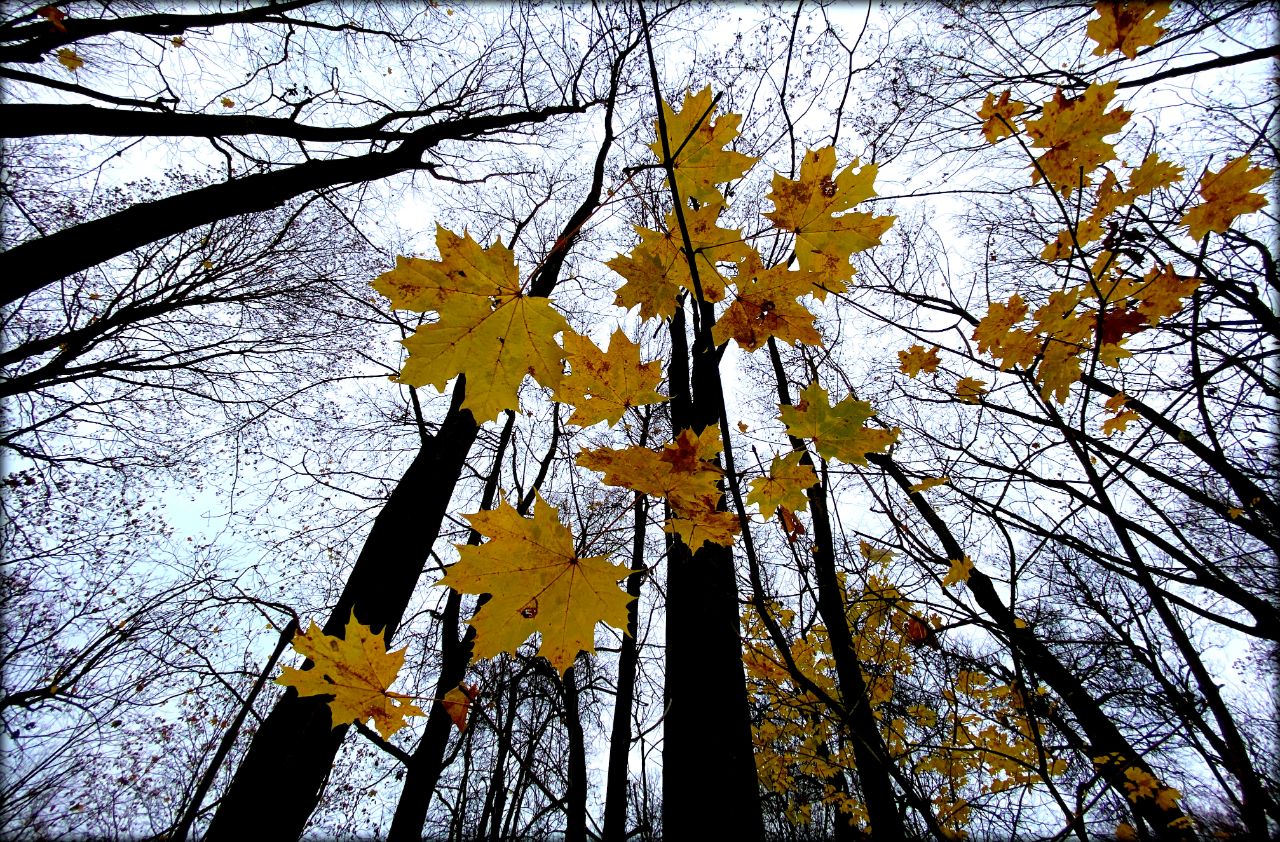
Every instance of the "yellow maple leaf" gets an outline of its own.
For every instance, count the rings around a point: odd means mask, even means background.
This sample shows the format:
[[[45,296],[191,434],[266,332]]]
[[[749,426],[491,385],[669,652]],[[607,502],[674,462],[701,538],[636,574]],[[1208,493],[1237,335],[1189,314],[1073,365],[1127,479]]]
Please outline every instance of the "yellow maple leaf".
[[[758,159],[724,148],[737,137],[741,115],[729,114],[714,117],[712,92],[709,86],[696,93],[686,92],[680,112],[675,113],[665,100],[662,105],[670,152],[673,156],[677,190],[683,203],[692,198],[701,205],[722,201],[722,196],[714,185],[740,178]],[[655,155],[662,161],[663,147],[660,137],[649,146]],[[655,120],[655,136],[660,132]]]
[[[943,587],[947,587],[954,584],[965,583],[967,582],[974,566],[972,559],[968,555],[961,559],[951,559],[949,562],[950,566],[948,572],[942,582]]]
[[[1082,349],[1081,345],[1060,341],[1051,341],[1046,345],[1040,365],[1036,369],[1035,380],[1041,387],[1041,396],[1047,400],[1051,394],[1059,404],[1065,403],[1072,385],[1080,380],[1082,376],[1080,356]]]
[[[472,685],[461,684],[448,692],[440,702],[459,731],[464,732],[467,724],[470,707],[478,695],[478,689]]]
[[[663,402],[668,399],[653,390],[662,379],[661,362],[656,360],[641,365],[638,344],[631,342],[622,329],[617,328],[610,339],[608,352],[602,352],[587,338],[571,332],[563,334],[564,351],[572,372],[562,380],[554,395],[557,401],[572,404],[575,408],[568,422],[585,427],[603,421],[616,425],[628,408]]]
[[[1088,21],[1086,30],[1088,37],[1098,44],[1091,55],[1102,56],[1118,51],[1122,53],[1129,59],[1135,59],[1139,48],[1154,45],[1166,30],[1155,25],[1170,12],[1171,2],[1108,2],[1104,0],[1096,4],[1095,9],[1099,17]]]
[[[741,528],[735,515],[718,509],[722,496],[718,484],[723,472],[713,461],[722,449],[719,428],[713,425],[696,434],[687,428],[659,452],[643,447],[586,449],[579,452],[576,461],[578,465],[603,473],[605,484],[623,487],[668,500],[674,516],[667,523],[667,531],[679,534],[691,549],[697,550],[705,540],[729,546]]]
[[[807,489],[817,484],[818,478],[812,466],[808,464],[801,464],[802,453],[795,451],[784,456],[778,455],[773,458],[768,475],[751,480],[747,502],[757,504],[763,517],[769,519],[780,505],[794,511],[805,511],[808,506]]]
[[[1155,152],[1146,156],[1142,164],[1131,172],[1128,179],[1128,187],[1125,193],[1126,199],[1131,202],[1136,198],[1169,186],[1182,180],[1185,168],[1161,160]]]
[[[743,264],[736,282],[733,302],[713,326],[713,341],[719,345],[733,338],[745,352],[757,350],[773,337],[789,344],[821,345],[821,337],[814,325],[815,315],[798,302],[798,298],[812,290],[806,273],[790,271],[781,265],[766,269],[757,258],[750,258]]]
[[[1024,320],[1028,312],[1028,308],[1019,294],[1014,294],[1006,303],[996,302],[992,303],[986,316],[980,320],[973,333],[973,337],[978,343],[978,352],[995,354],[1005,337],[1014,326]]]
[[[935,477],[926,478],[910,486],[909,491],[914,493],[926,491],[932,488],[950,483],[949,477],[945,476]]]
[[[1167,264],[1162,268],[1158,266],[1151,268],[1143,280],[1143,286],[1134,294],[1141,299],[1136,310],[1146,317],[1149,324],[1154,325],[1164,318],[1174,315],[1183,308],[1182,300],[1190,296],[1198,289],[1200,282],[1198,278],[1181,276],[1174,272],[1172,264]]]
[[[859,550],[862,557],[874,563],[886,564],[894,558],[895,552],[891,550],[882,548],[876,548],[867,541],[861,540],[859,546]]]
[[[1189,210],[1181,219],[1181,224],[1188,226],[1192,238],[1199,241],[1209,232],[1224,233],[1237,216],[1254,212],[1268,205],[1269,201],[1261,195],[1251,191],[1263,184],[1273,173],[1272,169],[1261,167],[1250,167],[1249,155],[1230,160],[1219,172],[1206,171],[1200,180],[1199,191],[1204,200],[1203,204]]]
[[[642,318],[672,315],[680,287],[696,292],[678,221],[672,211],[666,216],[666,231],[655,231],[641,227],[635,228],[642,240],[629,254],[615,257],[606,264],[628,281],[616,292],[616,304],[628,308],[640,303]],[[684,217],[698,272],[698,284],[705,300],[714,303],[724,299],[728,280],[720,269],[721,264],[737,264],[754,256],[754,249],[745,243],[740,230],[718,227],[717,220],[724,207],[722,203],[714,203],[685,211]]]
[[[1065,196],[1073,189],[1087,187],[1092,183],[1088,175],[1099,166],[1114,157],[1114,147],[1102,138],[1119,131],[1129,120],[1132,113],[1121,108],[1105,111],[1115,94],[1118,81],[1104,84],[1092,83],[1080,97],[1066,98],[1059,88],[1050,100],[1043,105],[1040,117],[1025,122],[1026,133],[1033,139],[1032,147],[1049,150],[1037,158],[1038,168],[1033,168],[1032,183],[1037,183],[1043,175],[1051,185]]]
[[[993,93],[988,93],[977,115],[983,121],[982,130],[988,143],[995,143],[1005,137],[1015,134],[1012,128],[1013,118],[1025,111],[1026,104],[1010,100],[1011,91],[1006,89],[997,100]]]
[[[225,96],[220,99],[220,103],[224,108],[229,109],[233,108],[235,105],[235,100]]]
[[[438,321],[424,325],[402,342],[410,353],[398,381],[417,388],[429,384],[441,391],[458,373],[467,375],[465,408],[470,410],[479,424],[495,418],[504,409],[518,409],[518,388],[527,374],[554,390],[563,378],[562,353],[553,336],[571,332],[568,324],[547,298],[527,296],[520,283],[513,252],[499,241],[483,249],[466,233],[461,237],[438,225],[437,240],[441,260],[397,260],[397,268],[373,281],[374,288],[391,299],[394,308],[438,311]]]
[[[869,428],[864,425],[876,413],[868,402],[856,400],[850,395],[833,406],[829,403],[828,394],[816,381],[802,390],[800,403],[794,406],[781,406],[781,418],[791,436],[812,439],[819,453],[825,458],[836,458],[848,464],[867,465],[866,454],[883,452],[896,441],[900,433],[898,427],[891,430]]]
[[[86,63],[72,48],[64,47],[58,50],[56,54],[58,62],[66,68],[74,72],[78,71]]]
[[[1138,838],[1135,828],[1130,824],[1126,822],[1121,822],[1116,825],[1114,833],[1114,838],[1119,842],[1135,842]]]
[[[333,727],[372,718],[377,731],[386,739],[406,725],[405,716],[425,716],[420,708],[408,701],[413,697],[388,691],[404,662],[404,649],[387,652],[384,634],[374,634],[370,628],[356,621],[353,609],[342,638],[324,634],[323,630],[312,621],[306,634],[296,633],[292,642],[293,648],[314,663],[309,671],[285,666],[275,683],[294,687],[300,696],[329,695],[334,697],[328,702]]]
[[[927,352],[923,345],[914,344],[907,351],[897,351],[900,362],[899,371],[914,379],[921,373],[934,373],[940,364],[939,347],[935,346]]]
[[[882,236],[895,220],[894,216],[876,216],[863,212],[847,212],[857,204],[876,195],[872,184],[878,169],[873,163],[859,167],[858,160],[835,175],[836,156],[832,146],[807,151],[802,161],[799,179],[791,180],[775,173],[769,198],[774,204],[775,210],[765,214],[777,228],[796,233],[795,250],[800,269],[822,275],[825,288],[838,292],[853,274],[850,256],[879,244]]]
[[[558,510],[537,495],[531,520],[523,517],[504,499],[496,509],[465,515],[475,530],[488,539],[483,545],[457,545],[461,559],[449,568],[440,583],[465,594],[490,594],[490,598],[468,622],[476,629],[475,656],[486,659],[504,651],[513,653],[535,632],[542,634],[539,652],[563,675],[581,651],[594,652],[594,630],[599,621],[625,631],[627,624],[627,605],[632,599],[617,583],[632,572],[625,566],[611,563],[604,556],[581,558],[575,552],[572,532],[559,521]]]
[[[1138,420],[1140,417],[1138,413],[1132,410],[1123,410],[1118,414],[1105,420],[1102,425],[1102,431],[1105,435],[1110,436],[1116,432],[1124,432],[1130,422]]]
[[[629,254],[619,255],[606,262],[607,266],[626,280],[625,284],[616,291],[615,304],[628,310],[638,305],[641,319],[668,318],[675,313],[680,286],[668,278],[668,267],[651,246],[641,242]]]
[[[975,404],[979,403],[979,397],[987,392],[986,385],[986,381],[979,379],[970,377],[966,377],[957,382],[956,394],[960,401],[966,403]]]

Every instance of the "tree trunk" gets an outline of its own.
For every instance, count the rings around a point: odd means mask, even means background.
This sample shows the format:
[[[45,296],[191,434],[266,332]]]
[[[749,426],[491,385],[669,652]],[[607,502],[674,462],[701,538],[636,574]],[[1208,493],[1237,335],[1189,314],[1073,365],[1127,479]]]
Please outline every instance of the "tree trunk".
[[[376,519],[339,600],[324,627],[325,634],[341,637],[352,611],[360,622],[384,631],[387,640],[392,639],[426,563],[465,460],[479,428],[469,410],[460,409],[465,393],[464,377],[457,378],[450,408],[438,432],[424,443]],[[348,726],[332,727],[326,696],[301,697],[290,687],[264,720],[208,828],[206,840],[293,839],[299,838],[318,799]]]

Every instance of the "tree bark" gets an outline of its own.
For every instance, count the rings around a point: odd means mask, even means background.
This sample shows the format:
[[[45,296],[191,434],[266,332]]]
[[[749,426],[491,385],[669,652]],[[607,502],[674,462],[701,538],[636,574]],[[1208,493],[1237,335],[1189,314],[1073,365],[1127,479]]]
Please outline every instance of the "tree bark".
[[[425,442],[375,520],[343,592],[324,627],[325,634],[341,637],[352,611],[359,622],[384,631],[387,641],[392,639],[423,570],[478,428],[469,410],[460,409],[465,395],[464,377],[457,378],[450,408],[438,432]],[[290,687],[260,726],[205,835],[206,840],[298,839],[315,807],[348,726],[332,727],[326,696],[301,697]]]
[[[271,209],[301,194],[342,184],[368,182],[420,167],[422,154],[445,140],[462,140],[528,123],[539,123],[553,116],[585,111],[586,105],[573,105],[446,121],[415,130],[394,151],[326,160],[315,160],[271,172],[252,175],[146,203],[27,242],[0,254],[0,278],[6,279],[0,294],[0,306],[8,305],[50,283],[165,237],[225,218]]]

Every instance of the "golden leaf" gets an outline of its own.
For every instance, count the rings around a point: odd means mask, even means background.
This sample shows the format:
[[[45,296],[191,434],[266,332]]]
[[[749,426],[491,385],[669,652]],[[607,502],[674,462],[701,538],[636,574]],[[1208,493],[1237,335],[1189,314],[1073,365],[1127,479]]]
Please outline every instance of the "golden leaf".
[[[986,381],[970,377],[964,377],[957,383],[956,394],[960,401],[966,403],[975,404],[979,403],[979,397],[987,392],[986,385]]]
[[[638,344],[631,342],[622,329],[617,328],[610,339],[608,352],[602,352],[587,338],[571,332],[563,334],[565,354],[572,372],[563,379],[555,394],[556,401],[572,404],[576,409],[568,422],[586,427],[604,420],[611,426],[619,422],[628,408],[663,402],[668,399],[654,390],[661,380],[661,361],[655,360],[641,365]]]
[[[919,482],[912,484],[909,488],[909,492],[916,493],[926,491],[935,487],[948,484],[951,480],[946,475],[939,477],[932,477],[923,479]]]
[[[740,115],[726,114],[715,119],[712,107],[713,99],[710,87],[705,87],[697,93],[686,92],[680,112],[676,114],[665,100],[662,104],[670,152],[673,156],[677,191],[683,203],[691,199],[703,205],[720,202],[723,198],[714,185],[740,178],[758,159],[724,148],[737,137]],[[662,161],[663,147],[660,138],[649,145],[650,149]],[[655,120],[655,136],[660,130]]]
[[[625,631],[627,624],[627,604],[633,599],[617,586],[631,572],[624,566],[608,562],[605,557],[578,558],[574,548],[573,534],[558,520],[558,510],[537,496],[532,519],[524,518],[505,500],[497,509],[466,515],[475,530],[490,540],[480,546],[458,545],[460,557],[439,583],[466,594],[490,593],[491,597],[468,622],[476,629],[475,656],[486,659],[504,651],[513,652],[535,632],[542,634],[539,652],[562,674],[571,666],[580,651],[594,652],[594,630],[599,621]]]
[[[384,634],[374,634],[369,627],[358,622],[352,610],[342,638],[327,635],[313,621],[306,634],[296,633],[292,642],[293,648],[314,662],[310,670],[285,667],[275,683],[295,687],[299,696],[330,695],[334,697],[328,703],[333,727],[372,718],[377,731],[386,739],[406,725],[405,716],[425,716],[421,709],[408,701],[412,697],[392,692],[388,689],[395,680],[404,660],[404,649],[387,652]]]
[[[1219,172],[1206,171],[1200,180],[1199,191],[1205,203],[1193,208],[1182,217],[1181,224],[1188,226],[1192,238],[1199,241],[1209,232],[1224,233],[1237,216],[1252,213],[1268,205],[1269,201],[1261,195],[1250,191],[1264,184],[1273,172],[1272,168],[1251,167],[1248,155],[1230,160]]]
[[[873,163],[859,167],[857,160],[835,176],[836,157],[833,146],[807,152],[802,160],[799,179],[793,181],[775,173],[769,198],[775,204],[775,211],[764,214],[778,228],[796,233],[795,251],[801,269],[822,276],[826,289],[839,292],[853,273],[849,260],[851,255],[877,245],[896,217],[848,211],[861,202],[876,195],[872,184],[878,169]]]
[[[1025,111],[1026,104],[1010,100],[1011,91],[1006,89],[997,100],[993,93],[988,93],[976,116],[983,120],[982,130],[988,143],[995,143],[1005,137],[1015,134],[1012,128],[1013,118]]]
[[[780,455],[773,457],[768,476],[751,479],[747,503],[758,504],[762,517],[769,519],[779,507],[785,507],[793,511],[805,511],[809,505],[805,491],[818,483],[818,479],[812,465],[799,463],[803,454],[797,450],[784,456]]]
[[[830,405],[827,392],[815,381],[802,391],[799,406],[781,406],[781,418],[791,436],[812,439],[819,453],[826,458],[836,458],[848,464],[867,465],[866,454],[883,452],[896,441],[900,432],[897,427],[891,430],[868,428],[865,423],[876,414],[869,403],[847,397],[834,406]]]
[[[1032,171],[1032,184],[1038,183],[1042,173],[1052,186],[1066,196],[1071,190],[1091,185],[1089,173],[1114,157],[1114,147],[1101,138],[1119,131],[1128,121],[1132,113],[1120,108],[1105,111],[1115,94],[1117,81],[1104,84],[1092,83],[1080,97],[1066,98],[1060,89],[1055,92],[1054,97],[1042,106],[1041,116],[1025,123],[1026,132],[1033,140],[1032,147],[1049,150],[1037,159],[1039,167]]]
[[[84,60],[71,48],[63,47],[58,50],[56,54],[58,62],[67,69],[76,72],[85,64]]]
[[[513,252],[499,241],[483,249],[466,233],[461,237],[439,226],[436,233],[441,260],[397,259],[397,268],[373,281],[374,288],[391,299],[393,307],[417,310],[435,309],[439,314],[438,322],[421,325],[413,335],[402,341],[410,353],[398,381],[417,388],[429,384],[441,391],[458,373],[467,375],[465,408],[470,410],[479,424],[495,418],[504,409],[518,410],[518,390],[525,376],[532,375],[540,384],[555,389],[563,379],[562,353],[553,336],[571,332],[568,324],[547,298],[527,296],[520,284]]]
[[[815,328],[813,313],[798,302],[798,297],[811,292],[811,286],[806,273],[789,271],[782,265],[765,269],[756,257],[744,263],[737,279],[733,302],[713,326],[713,341],[719,345],[733,338],[743,350],[750,352],[762,347],[771,336],[790,344],[821,345],[821,336]]]
[[[915,344],[905,351],[897,351],[901,366],[898,370],[913,379],[921,373],[934,373],[940,363],[939,352],[939,347],[935,346],[927,352],[922,345]]]
[[[1153,46],[1166,30],[1155,25],[1170,12],[1171,2],[1108,2],[1104,0],[1096,4],[1095,9],[1099,17],[1088,21],[1086,30],[1088,37],[1098,44],[1091,55],[1102,56],[1118,51],[1124,54],[1129,60],[1135,59],[1139,48]]]
[[[972,559],[968,555],[961,559],[951,559],[949,563],[950,565],[948,572],[942,582],[943,587],[947,587],[954,584],[967,583],[970,575],[974,566]]]

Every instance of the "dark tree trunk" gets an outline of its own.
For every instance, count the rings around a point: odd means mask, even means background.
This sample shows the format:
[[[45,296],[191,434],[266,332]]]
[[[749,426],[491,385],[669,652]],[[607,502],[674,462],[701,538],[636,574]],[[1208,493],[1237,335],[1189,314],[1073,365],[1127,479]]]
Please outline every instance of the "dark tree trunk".
[[[580,715],[580,693],[577,683],[577,667],[571,667],[564,674],[562,684],[564,699],[565,724],[568,738],[568,763],[565,801],[567,825],[563,842],[587,842],[587,777],[584,736]]]
[[[732,548],[706,543],[694,553],[675,537],[669,542],[666,615],[667,635],[663,771],[663,825],[666,838],[762,839],[763,824],[752,739],[740,634],[740,608]],[[697,432],[719,424],[721,393],[717,354],[710,344],[696,339],[692,356],[692,381],[681,372],[688,357],[682,308],[672,320],[672,364],[670,370],[673,432],[688,428]],[[710,305],[703,304],[700,315],[708,326],[712,317]]]
[[[460,409],[466,386],[460,376],[454,389],[451,406],[438,432],[426,441],[379,513],[339,600],[324,627],[324,633],[341,637],[353,608],[356,619],[392,639],[423,570],[465,460],[479,428],[469,410]],[[332,727],[326,696],[301,697],[290,687],[261,725],[226,794],[222,798],[205,838],[209,840],[298,839],[315,807],[347,727]]]

